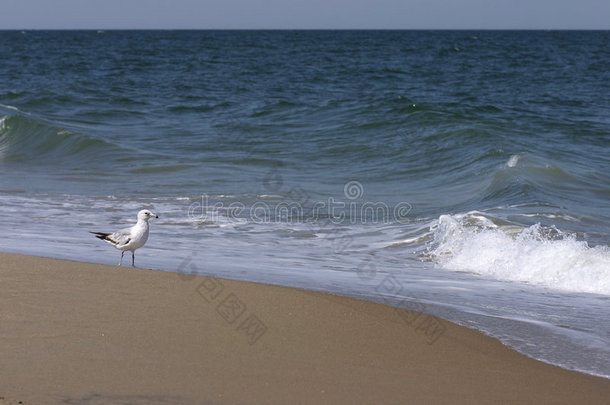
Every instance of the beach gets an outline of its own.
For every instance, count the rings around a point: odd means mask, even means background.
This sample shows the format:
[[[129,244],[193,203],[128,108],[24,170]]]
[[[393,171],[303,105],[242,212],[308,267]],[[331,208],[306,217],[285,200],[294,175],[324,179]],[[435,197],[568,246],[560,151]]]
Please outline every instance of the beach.
[[[0,257],[0,317],[1,323],[0,404],[103,404],[118,403],[141,404],[208,404],[501,403],[603,404],[610,395],[610,380],[567,370],[533,360],[478,332],[431,316],[355,299],[283,287],[208,277],[2,253]]]
[[[134,263],[142,268],[275,285],[366,300],[430,314],[477,331],[532,359],[595,376],[610,378],[610,250],[609,241],[610,137],[608,92],[608,31],[590,31],[232,30],[67,30],[0,31],[0,51],[6,61],[0,67],[0,162],[0,252],[115,265],[121,254],[87,232],[112,232],[132,226],[140,209],[156,213],[145,248],[138,251]],[[439,339],[444,325],[426,317],[402,316],[402,322],[425,341]],[[250,318],[250,306],[230,324],[248,339],[255,339],[259,318]],[[212,315],[218,303],[210,298]]]

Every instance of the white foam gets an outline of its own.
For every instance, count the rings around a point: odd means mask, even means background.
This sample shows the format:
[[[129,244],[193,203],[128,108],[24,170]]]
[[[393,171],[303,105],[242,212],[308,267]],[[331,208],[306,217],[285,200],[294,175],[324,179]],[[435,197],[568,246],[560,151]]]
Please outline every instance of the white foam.
[[[610,249],[606,246],[590,247],[586,241],[578,241],[574,236],[565,234],[555,228],[544,228],[538,224],[525,228],[520,228],[513,226],[499,226],[477,212],[457,215],[442,215],[432,227],[434,234],[434,241],[429,253],[433,260],[443,268],[450,270],[471,272],[502,280],[523,282],[555,289],[577,292],[584,292],[610,295]]]
[[[515,154],[510,157],[506,164],[506,166],[511,168],[516,166],[521,156],[517,154]]]
[[[22,110],[15,106],[2,104],[0,102],[0,108],[1,108],[17,112],[18,113],[24,115],[31,116],[32,114]]]

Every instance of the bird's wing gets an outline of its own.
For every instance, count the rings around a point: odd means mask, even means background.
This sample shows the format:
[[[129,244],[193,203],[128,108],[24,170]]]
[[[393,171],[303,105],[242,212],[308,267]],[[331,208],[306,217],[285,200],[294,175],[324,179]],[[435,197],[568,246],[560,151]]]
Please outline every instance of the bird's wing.
[[[107,236],[105,239],[106,240],[118,247],[124,246],[130,242],[132,238],[131,235],[131,228],[126,228],[115,232]]]

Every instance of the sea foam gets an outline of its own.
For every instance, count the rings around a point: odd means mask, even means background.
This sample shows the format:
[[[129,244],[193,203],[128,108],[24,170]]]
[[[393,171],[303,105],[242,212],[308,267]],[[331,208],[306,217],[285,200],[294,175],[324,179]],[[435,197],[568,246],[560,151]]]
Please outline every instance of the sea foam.
[[[575,236],[566,234],[555,228],[544,227],[539,224],[524,228],[506,224],[500,224],[477,211],[465,214],[451,215],[442,215],[431,227],[434,237],[428,253],[435,262],[446,270],[470,272],[501,280],[516,281],[564,291],[583,292],[610,295],[610,249],[606,246],[590,247],[586,241],[577,240]]]

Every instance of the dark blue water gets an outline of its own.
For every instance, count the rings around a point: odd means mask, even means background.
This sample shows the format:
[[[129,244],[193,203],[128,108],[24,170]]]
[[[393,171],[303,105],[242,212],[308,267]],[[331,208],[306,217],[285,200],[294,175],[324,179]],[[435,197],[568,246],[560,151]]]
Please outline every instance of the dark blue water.
[[[110,231],[130,225],[139,209],[148,208],[160,215],[146,247],[138,251],[138,265],[172,271],[188,271],[328,291],[396,304],[406,299],[428,312],[482,330],[534,358],[595,374],[610,376],[610,204],[610,32],[471,31],[0,31],[0,210],[0,250],[115,264],[120,254],[86,234],[88,230]],[[402,288],[384,291],[389,276]]]

